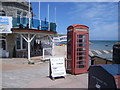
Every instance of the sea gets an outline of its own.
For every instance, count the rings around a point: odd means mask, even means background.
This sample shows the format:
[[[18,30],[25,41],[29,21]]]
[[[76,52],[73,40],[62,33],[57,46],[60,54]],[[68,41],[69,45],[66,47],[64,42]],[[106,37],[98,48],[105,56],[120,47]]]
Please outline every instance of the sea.
[[[90,45],[89,43],[89,49],[90,51],[103,50],[113,50],[113,45],[117,43],[119,41],[112,41],[108,40],[110,41],[100,40],[91,40],[89,41]],[[106,58],[108,60],[112,61],[112,53],[108,53],[106,54],[98,54],[99,57]],[[60,44],[67,44],[67,42],[60,42]]]
[[[112,41],[108,40],[110,41],[100,40],[90,40],[90,42],[89,49],[92,50],[112,50],[113,49],[113,45],[117,43],[117,41]],[[63,41],[65,42],[61,42],[57,44],[59,45],[60,44],[67,44],[67,42]]]
[[[112,50],[113,49],[113,45],[117,43],[117,41],[112,41],[98,40],[91,40],[90,43],[90,47],[89,45],[90,50]]]

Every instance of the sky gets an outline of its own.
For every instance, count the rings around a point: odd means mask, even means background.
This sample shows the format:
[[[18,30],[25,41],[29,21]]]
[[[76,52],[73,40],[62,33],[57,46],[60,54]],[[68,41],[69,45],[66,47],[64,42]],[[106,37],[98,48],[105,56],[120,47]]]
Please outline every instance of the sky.
[[[48,13],[47,7],[48,9],[48,5],[49,3],[50,11],[50,22],[54,22],[55,20],[55,6],[56,8],[56,16],[57,30],[58,34],[66,34],[67,32],[67,27],[70,25],[77,24],[81,24],[85,25],[89,27],[89,32],[90,40],[118,40],[118,3],[116,2],[41,2],[40,5],[41,9],[40,10],[40,16],[41,20],[44,20],[46,18],[48,19],[47,13]],[[32,5],[33,11],[36,16],[33,17],[37,19],[38,19],[39,12],[38,14],[39,3],[37,2],[32,2]]]

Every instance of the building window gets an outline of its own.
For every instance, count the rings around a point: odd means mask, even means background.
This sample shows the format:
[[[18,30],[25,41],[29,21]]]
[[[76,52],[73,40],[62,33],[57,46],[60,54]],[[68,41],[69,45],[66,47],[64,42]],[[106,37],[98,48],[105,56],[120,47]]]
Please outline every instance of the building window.
[[[6,16],[6,15],[5,11],[1,11],[0,9],[0,16]]]
[[[21,11],[17,11],[17,23],[20,23],[21,13]]]
[[[0,49],[5,50],[7,50],[7,46],[6,39],[4,36],[0,36]]]
[[[21,39],[22,38],[18,37],[16,39],[16,45],[17,49],[21,49],[21,45],[20,47],[21,43]]]
[[[22,50],[27,48],[27,43],[26,42],[22,37],[18,36],[16,39],[16,45],[17,49],[16,47],[17,50]]]
[[[27,14],[28,13],[24,12],[23,13],[22,23],[24,24],[28,23],[26,22],[27,20],[26,16],[27,18]]]
[[[26,49],[27,48],[27,44],[25,40],[22,38],[22,49]]]
[[[0,48],[3,48],[1,49],[6,50],[6,40],[0,40]]]

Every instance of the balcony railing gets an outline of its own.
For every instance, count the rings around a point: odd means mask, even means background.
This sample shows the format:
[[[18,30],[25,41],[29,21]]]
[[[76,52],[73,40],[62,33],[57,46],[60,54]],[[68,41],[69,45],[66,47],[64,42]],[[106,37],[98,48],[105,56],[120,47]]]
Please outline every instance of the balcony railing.
[[[53,31],[56,32],[56,23],[50,22],[50,26],[47,21],[43,21],[43,19],[40,24],[40,20],[36,19],[30,19],[30,29],[29,27],[29,18],[13,18],[12,20],[13,28],[22,28],[29,29],[43,30],[48,30],[49,29],[49,31]],[[48,27],[49,27],[50,28],[48,28]]]

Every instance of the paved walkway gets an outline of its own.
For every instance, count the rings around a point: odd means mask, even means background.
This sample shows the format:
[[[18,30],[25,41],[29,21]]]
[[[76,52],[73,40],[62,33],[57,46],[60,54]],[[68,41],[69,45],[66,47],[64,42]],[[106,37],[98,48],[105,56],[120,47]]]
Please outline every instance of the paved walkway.
[[[5,88],[87,88],[88,84],[88,77],[87,73],[85,74],[75,75],[77,76],[73,75],[66,75],[65,80],[64,78],[60,78],[53,80],[52,80],[48,77],[49,75],[49,63],[47,62],[43,62],[42,64],[42,62],[37,65],[29,65],[27,64],[27,60],[25,59],[3,59],[2,62],[2,87]]]
[[[77,76],[73,75],[67,75],[65,79],[64,78],[60,78],[53,80],[51,80],[51,79],[47,77],[48,78],[41,78],[37,80],[31,82],[26,86],[24,87],[29,88],[87,88],[88,85],[87,80],[88,75],[86,74],[83,74],[79,75],[75,75]]]

